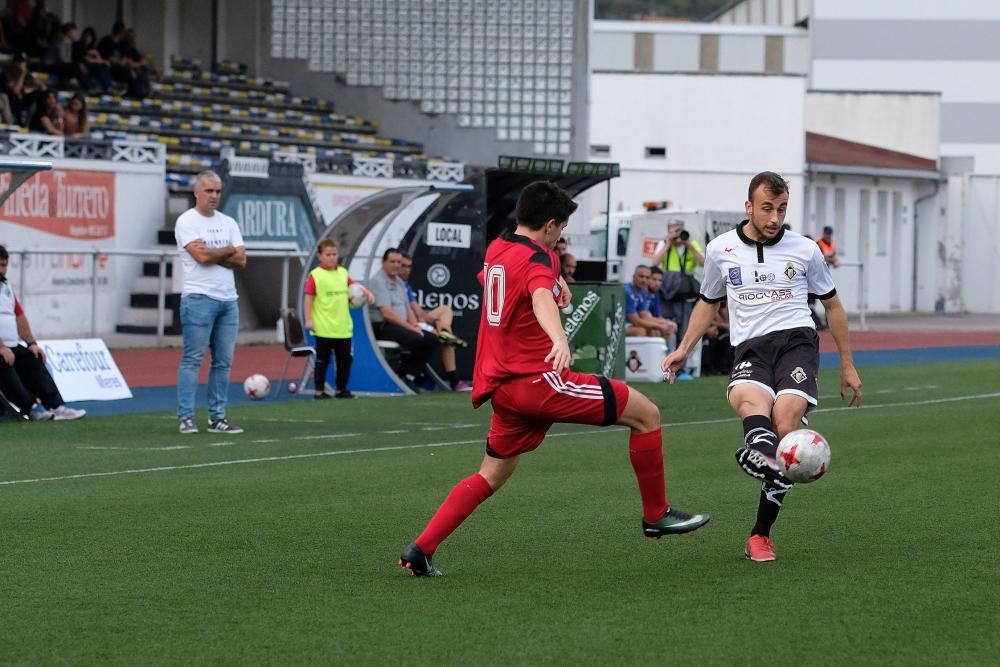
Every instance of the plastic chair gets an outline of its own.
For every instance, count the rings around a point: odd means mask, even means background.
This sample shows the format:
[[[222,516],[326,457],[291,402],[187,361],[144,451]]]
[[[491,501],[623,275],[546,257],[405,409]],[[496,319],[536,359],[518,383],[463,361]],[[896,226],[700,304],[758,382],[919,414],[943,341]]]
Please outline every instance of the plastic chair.
[[[309,344],[303,327],[294,309],[286,309],[281,312],[284,331],[284,344],[288,354],[279,379],[278,395],[281,391],[280,386],[285,386],[285,373],[293,357],[309,357],[304,369],[300,387],[304,385],[308,379],[308,375],[312,372],[315,363],[316,353],[315,348]]]

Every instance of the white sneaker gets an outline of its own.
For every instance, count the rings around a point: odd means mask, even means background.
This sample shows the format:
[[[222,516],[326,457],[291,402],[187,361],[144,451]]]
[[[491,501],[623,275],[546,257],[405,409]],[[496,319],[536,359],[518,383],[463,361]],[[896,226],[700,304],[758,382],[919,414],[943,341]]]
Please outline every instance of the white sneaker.
[[[54,419],[54,412],[48,410],[39,403],[34,404],[29,412],[29,419],[32,421],[46,421]]]
[[[244,429],[235,425],[230,423],[226,417],[218,420],[209,420],[207,431],[213,433],[240,434],[244,432]]]
[[[86,411],[81,409],[74,409],[65,405],[61,405],[52,411],[54,420],[58,421],[63,420],[74,420],[79,419],[85,416]]]

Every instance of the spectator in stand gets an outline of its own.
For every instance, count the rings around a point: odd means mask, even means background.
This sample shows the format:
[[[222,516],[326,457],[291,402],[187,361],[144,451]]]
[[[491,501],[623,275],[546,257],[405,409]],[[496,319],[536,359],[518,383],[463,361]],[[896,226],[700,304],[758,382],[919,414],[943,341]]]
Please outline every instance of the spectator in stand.
[[[83,138],[89,136],[89,123],[86,105],[86,99],[82,93],[77,92],[71,97],[63,111],[62,119],[63,121],[63,132],[66,137],[71,138]]]
[[[107,91],[113,86],[113,80],[111,74],[110,64],[103,59],[96,47],[96,32],[92,27],[88,27],[83,30],[79,40],[73,44],[72,61],[86,70],[88,81],[100,91]]]
[[[44,0],[37,0],[27,26],[27,36],[25,42],[25,49],[30,56],[44,59],[49,50],[53,34],[53,15],[47,13]],[[54,20],[58,23],[58,17]]]
[[[335,397],[339,399],[355,398],[347,388],[353,359],[352,354],[353,321],[349,311],[349,286],[356,283],[348,274],[347,269],[339,265],[339,252],[336,242],[332,239],[327,238],[320,241],[317,248],[318,266],[310,272],[305,285],[304,310],[306,328],[313,332],[316,340],[315,379],[314,399],[324,399],[329,398],[325,391],[326,379],[332,353],[336,360]],[[369,303],[374,303],[374,296],[368,289],[361,287]]]
[[[667,310],[662,299],[662,288],[664,277],[664,273],[662,269],[657,266],[650,267],[650,276],[647,288],[650,297],[649,312],[655,317],[668,319],[664,314]]]
[[[471,384],[458,380],[455,347],[468,347],[468,342],[454,335],[452,328],[454,314],[450,306],[443,304],[429,311],[424,311],[408,281],[412,270],[412,256],[401,251],[402,258],[399,276],[405,285],[410,309],[421,329],[437,336],[440,343],[442,366],[445,372],[445,377],[454,392],[471,390]]]
[[[833,238],[834,231],[832,226],[824,226],[821,238],[816,241],[822,251],[825,261],[831,268],[835,268],[839,266],[839,260],[836,256],[836,247]]]
[[[31,17],[31,7],[27,0],[18,0],[8,11],[4,19],[3,27],[7,44],[16,52],[25,51],[28,44],[28,32],[27,27]]]
[[[27,126],[28,114],[32,100],[32,94],[36,91],[45,91],[45,85],[37,81],[28,69],[27,56],[22,52],[14,54],[12,62],[0,76],[0,82],[7,97],[14,125]]]
[[[660,336],[668,340],[676,333],[677,327],[675,323],[661,317],[654,317],[650,312],[651,295],[648,290],[649,282],[651,275],[650,267],[640,264],[634,271],[632,283],[625,284],[626,311],[627,326],[626,324],[626,336]]]
[[[45,366],[45,352],[37,343],[21,306],[6,279],[9,256],[5,247],[0,245],[0,390],[5,398],[17,407],[22,417],[34,421],[79,419],[85,415],[85,410],[76,410],[65,405],[62,397],[51,375]]]
[[[382,269],[373,275],[369,286],[375,297],[375,307],[369,312],[375,337],[381,340],[390,340],[398,343],[403,353],[400,371],[403,381],[415,392],[422,385],[425,367],[439,344],[437,336],[421,328],[409,304],[405,282],[399,276],[402,264],[402,254],[398,248],[390,248],[383,253]]]
[[[123,43],[125,47],[125,64],[130,73],[129,86],[126,96],[138,99],[149,97],[151,89],[152,66],[146,58],[135,45],[135,37],[133,29],[127,29]]]
[[[125,42],[126,33],[125,24],[119,21],[113,24],[111,34],[105,36],[98,42],[97,49],[102,59],[109,64],[112,78],[115,81],[127,86],[131,83],[131,71],[127,66],[125,60],[127,46]]]
[[[54,91],[46,91],[40,95],[35,112],[29,125],[30,131],[54,135],[64,135],[63,112]]]
[[[577,266],[576,257],[568,252],[560,256],[560,273],[562,277],[567,283],[572,283],[576,281],[574,277]]]
[[[70,81],[75,79],[80,89],[89,89],[90,83],[87,69],[85,65],[74,60],[74,46],[77,41],[78,29],[75,23],[69,22],[61,26],[57,37],[50,49],[45,62],[50,66],[50,70],[59,77],[63,88],[67,87]]]
[[[6,9],[0,9],[0,52],[6,53],[11,51],[12,47],[8,38],[7,32],[10,19],[10,12]]]

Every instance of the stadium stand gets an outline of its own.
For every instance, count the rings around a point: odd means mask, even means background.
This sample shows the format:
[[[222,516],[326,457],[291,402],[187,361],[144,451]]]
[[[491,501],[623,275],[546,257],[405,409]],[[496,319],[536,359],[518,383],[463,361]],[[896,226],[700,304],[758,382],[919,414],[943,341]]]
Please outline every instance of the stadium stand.
[[[161,143],[166,151],[166,180],[172,189],[189,190],[194,175],[201,170],[220,167],[220,152],[230,147],[241,155],[303,163],[307,170],[344,175],[429,178],[436,180],[461,180],[463,170],[458,162],[427,157],[421,143],[378,136],[378,123],[362,117],[335,113],[332,101],[292,95],[286,83],[248,76],[244,66],[229,62],[219,63],[216,72],[203,71],[199,63],[191,59],[173,58],[170,71],[152,86],[150,98],[132,99],[110,94],[90,95],[86,98],[91,135],[87,140],[65,141],[66,153],[84,157],[100,157],[100,152],[86,149],[88,145],[119,141]],[[0,150],[10,154],[24,128],[0,125]],[[36,77],[51,87],[59,87],[58,77],[40,72]],[[68,89],[58,92],[60,104],[65,104],[74,92]]]
[[[578,12],[588,4],[567,0],[552,0],[511,3],[482,0],[442,0],[431,3],[420,0],[321,3],[302,0],[272,0],[270,22],[272,59],[301,60],[310,72],[331,72],[351,86],[379,86],[386,100],[413,100],[425,114],[453,114],[459,127],[492,128],[498,141],[527,141],[537,154],[566,155],[570,154],[573,93],[574,26]]]

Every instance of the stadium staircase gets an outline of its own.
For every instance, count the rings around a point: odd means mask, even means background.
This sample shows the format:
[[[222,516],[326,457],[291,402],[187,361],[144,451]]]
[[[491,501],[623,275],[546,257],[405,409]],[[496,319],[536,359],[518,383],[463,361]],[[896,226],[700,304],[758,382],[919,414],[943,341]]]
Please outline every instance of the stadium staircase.
[[[116,333],[157,335],[159,313],[158,304],[160,283],[159,274],[160,269],[158,260],[144,260],[142,264],[142,274],[133,281],[128,307],[119,314],[119,322],[116,326]],[[174,261],[166,261],[165,266],[165,277],[168,290],[165,296],[165,306],[164,335],[181,335],[180,307],[181,293],[168,291],[173,284]],[[157,231],[157,248],[166,252],[173,253],[177,248],[172,228]]]

